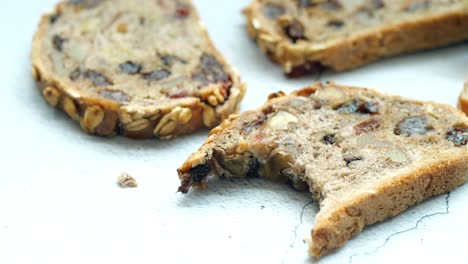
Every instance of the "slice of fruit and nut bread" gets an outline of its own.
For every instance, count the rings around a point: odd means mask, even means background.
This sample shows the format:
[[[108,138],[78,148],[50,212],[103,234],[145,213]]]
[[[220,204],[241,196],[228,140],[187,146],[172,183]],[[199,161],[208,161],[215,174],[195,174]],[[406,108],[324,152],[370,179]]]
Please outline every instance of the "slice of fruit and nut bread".
[[[248,21],[248,30],[251,36],[255,39],[262,50],[273,60],[281,64],[287,75],[294,77],[315,72],[324,67],[338,71],[349,70],[371,62],[383,57],[393,56],[398,54],[448,45],[468,39],[468,0],[355,0],[351,1],[339,0],[254,0],[245,11]]]
[[[128,137],[141,139],[154,137],[169,138],[205,127],[213,127],[233,113],[237,111],[245,89],[236,70],[229,65],[213,45],[190,0],[131,0],[72,0],[59,3],[54,12],[43,16],[33,42],[32,57],[33,73],[46,100],[51,105],[61,108],[73,119],[80,122],[82,128],[88,133],[109,136],[120,133]]]
[[[461,110],[466,114],[468,115],[468,81],[465,85],[464,89],[461,94],[459,98],[459,103],[458,105]]]
[[[323,84],[317,83],[308,88],[286,95],[282,93],[273,94],[265,105],[257,110],[231,116],[212,132],[206,143],[186,161],[178,171],[181,182],[180,192],[187,193],[192,186],[205,187],[209,175],[225,177],[264,177],[275,181],[291,183],[298,190],[310,190],[320,207],[312,233],[311,253],[315,256],[321,256],[342,245],[366,226],[396,215],[429,197],[451,191],[468,180],[468,118],[459,111],[449,106],[436,103],[415,101],[396,96],[382,94],[374,90],[342,86],[332,83]]]

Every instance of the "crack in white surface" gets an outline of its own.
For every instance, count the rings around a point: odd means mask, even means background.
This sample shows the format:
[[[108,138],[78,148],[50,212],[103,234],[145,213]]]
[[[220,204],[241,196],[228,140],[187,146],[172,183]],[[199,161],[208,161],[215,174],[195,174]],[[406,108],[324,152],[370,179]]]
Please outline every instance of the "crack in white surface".
[[[297,232],[300,226],[303,225],[303,218],[305,211],[307,208],[308,207],[314,203],[313,199],[312,201],[310,201],[302,207],[300,215],[300,220],[299,224],[296,225],[293,232],[293,239],[285,253],[281,263],[285,263],[285,259],[288,255],[291,248],[293,248],[296,242],[297,238]]]
[[[353,263],[353,258],[358,256],[365,255],[370,255],[375,253],[386,245],[393,237],[418,229],[419,225],[426,219],[439,215],[446,215],[450,213],[450,197],[451,193],[450,192],[446,194],[445,203],[445,211],[425,215],[420,218],[413,227],[400,231],[393,233],[387,237],[383,243],[372,251],[366,252],[362,254],[354,254],[349,257],[349,263]]]

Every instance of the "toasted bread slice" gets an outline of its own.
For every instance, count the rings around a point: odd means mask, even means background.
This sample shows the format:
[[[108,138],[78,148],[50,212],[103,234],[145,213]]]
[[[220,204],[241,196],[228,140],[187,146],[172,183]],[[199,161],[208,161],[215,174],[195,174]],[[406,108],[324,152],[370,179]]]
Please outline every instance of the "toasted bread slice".
[[[468,1],[464,0],[445,1],[441,0],[359,0],[355,1],[335,0],[253,0],[245,11],[248,21],[247,25],[249,33],[257,42],[259,46],[272,60],[281,64],[286,74],[292,77],[313,73],[325,67],[337,71],[349,70],[369,63],[381,58],[414,51],[440,47],[468,39]]]
[[[468,83],[465,83],[465,85],[464,89],[461,94],[459,98],[459,103],[458,105],[461,110],[466,114],[468,115]]]
[[[366,226],[396,215],[432,196],[448,192],[468,181],[468,118],[459,111],[449,106],[431,102],[419,102],[396,96],[382,94],[374,90],[342,86],[332,83],[323,84],[317,83],[308,88],[286,95],[279,93],[271,95],[268,102],[259,109],[230,117],[212,132],[206,143],[186,161],[178,171],[181,182],[180,192],[187,193],[191,186],[204,187],[207,183],[207,176],[214,175],[225,177],[262,177],[281,182],[289,182],[299,190],[309,189],[320,208],[312,233],[311,254],[319,257],[342,245]]]
[[[162,0],[158,1],[144,0],[76,0],[60,2],[53,13],[43,16],[33,42],[32,54],[33,74],[44,97],[49,104],[63,110],[73,119],[79,122],[84,131],[93,134],[108,136],[119,134],[132,138],[143,139],[156,137],[166,139],[207,127],[213,127],[233,113],[237,112],[245,90],[237,70],[228,64],[212,43],[195,9],[190,0]]]

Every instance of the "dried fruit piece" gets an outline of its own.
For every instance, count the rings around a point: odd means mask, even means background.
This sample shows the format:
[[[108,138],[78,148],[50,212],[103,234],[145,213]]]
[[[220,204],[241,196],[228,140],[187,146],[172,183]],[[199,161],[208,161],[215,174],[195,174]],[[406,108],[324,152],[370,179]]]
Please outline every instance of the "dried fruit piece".
[[[304,34],[305,34],[305,29],[303,24],[299,20],[295,19],[294,20],[284,27],[284,32],[289,39],[294,43],[295,43],[299,40],[307,40],[307,39]]]
[[[140,73],[140,72],[142,69],[142,65],[131,61],[128,61],[119,65],[119,69],[123,72],[131,75]]]
[[[54,47],[57,51],[62,52],[63,50],[63,44],[68,40],[58,35],[54,35],[52,41]]]
[[[417,117],[410,117],[403,120],[399,123],[397,125],[394,131],[395,134],[398,135],[410,136],[415,135],[424,135],[428,133],[429,131],[434,130],[432,126],[428,125],[427,118],[419,116],[415,116]]]
[[[344,113],[350,113],[369,114],[377,114],[379,111],[379,107],[378,103],[374,102],[367,102],[360,99],[354,99],[342,105],[341,105],[335,109],[339,112]]]
[[[322,138],[321,142],[327,145],[333,145],[335,144],[335,140],[336,134],[327,134]]]
[[[82,73],[80,68],[79,67],[77,68],[70,73],[69,78],[73,81],[75,81],[80,78],[81,74]]]
[[[193,181],[196,183],[201,183],[208,175],[211,169],[210,166],[203,164],[202,164],[190,169],[190,173],[192,176]]]
[[[147,73],[143,73],[142,75],[145,80],[152,81],[159,81],[164,79],[170,76],[171,74],[172,73],[168,70],[164,69],[160,69]]]
[[[447,132],[446,136],[447,140],[452,141],[457,146],[462,146],[467,145],[468,141],[468,127],[464,126],[456,126]]]
[[[84,72],[84,77],[92,81],[95,86],[106,86],[113,85],[113,84],[107,77],[100,73],[94,70],[88,70]]]
[[[298,66],[293,67],[287,74],[286,72],[287,77],[292,78],[297,78],[306,75],[310,74],[314,74],[323,72],[326,68],[319,62],[313,61],[311,62],[307,62]]]
[[[335,19],[330,21],[327,24],[327,26],[331,27],[340,28],[344,26],[345,24],[345,22],[341,20]]]
[[[125,92],[119,91],[110,90],[104,89],[106,90],[100,90],[99,93],[102,96],[108,99],[119,102],[127,102],[131,99],[130,98]]]
[[[380,128],[382,124],[381,123],[379,120],[372,118],[370,119],[365,121],[354,126],[357,136],[358,135],[375,131]]]
[[[177,6],[176,13],[176,17],[182,19],[188,17],[190,14],[190,8],[189,6],[184,4],[178,3]]]
[[[199,81],[206,85],[206,84],[222,82],[229,82],[229,77],[225,72],[223,64],[213,55],[203,54],[200,58],[200,63],[198,67],[191,78],[196,81]]]
[[[377,9],[384,8],[385,6],[385,2],[384,4],[383,0],[371,0],[371,4],[373,9]]]
[[[347,167],[348,166],[352,163],[356,161],[360,161],[364,159],[363,157],[359,156],[345,156],[347,157],[343,157],[343,159],[346,163]]]
[[[52,25],[53,24],[60,18],[61,14],[62,13],[57,12],[59,13],[56,13],[50,16],[49,21]]]

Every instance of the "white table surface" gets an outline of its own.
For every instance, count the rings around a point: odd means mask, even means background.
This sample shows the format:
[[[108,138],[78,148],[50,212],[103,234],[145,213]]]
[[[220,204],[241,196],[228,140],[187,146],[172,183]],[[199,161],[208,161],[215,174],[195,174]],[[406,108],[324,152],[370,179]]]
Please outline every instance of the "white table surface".
[[[41,13],[52,9],[55,0],[17,0],[3,2],[0,11],[0,107],[1,111],[0,148],[0,263],[192,263],[310,263],[303,239],[309,236],[317,209],[307,193],[299,193],[286,186],[261,180],[231,181],[214,180],[205,192],[195,191],[186,196],[176,193],[179,183],[175,170],[206,138],[207,131],[168,142],[148,141],[134,141],[122,138],[107,139],[85,135],[77,125],[60,112],[49,107],[40,97],[32,80],[29,57],[32,37]],[[323,259],[320,263],[376,263],[433,262],[468,263],[468,185],[453,192],[430,200],[393,219],[366,229],[342,248]],[[385,60],[352,72],[322,75],[322,80],[334,80],[344,84],[377,87],[383,91],[425,100],[434,100],[454,105],[468,70],[468,43],[457,46]],[[262,105],[269,93],[280,90],[289,92],[312,83],[317,76],[296,80],[284,79],[279,67],[270,63],[247,36],[241,10],[250,0],[226,1],[196,0],[201,15],[214,41],[230,62],[238,67],[250,87],[242,107],[244,111]],[[115,182],[120,172],[128,172],[137,178],[140,185],[137,189],[120,189]]]

